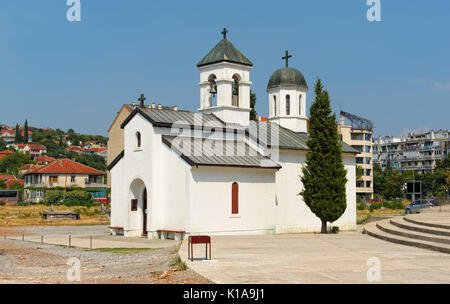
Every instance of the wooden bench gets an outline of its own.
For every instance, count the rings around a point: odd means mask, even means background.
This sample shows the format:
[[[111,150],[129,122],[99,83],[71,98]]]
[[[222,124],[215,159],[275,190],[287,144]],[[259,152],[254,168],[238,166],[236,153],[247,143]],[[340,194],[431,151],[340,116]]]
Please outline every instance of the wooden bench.
[[[112,230],[111,231],[112,235],[124,235],[124,228],[122,227],[115,227],[109,226],[111,227],[107,227]]]
[[[192,259],[190,260],[193,261],[193,244],[206,244],[206,249],[205,247],[206,253],[206,259],[208,259],[208,243],[209,245],[209,258],[211,261],[211,240],[210,236],[189,236],[188,241],[188,259]]]
[[[44,219],[72,219],[79,220],[80,218],[80,216],[78,212],[68,211],[44,211],[42,216],[43,216]]]
[[[170,239],[168,235],[173,234],[174,236],[174,240],[180,241],[184,239],[185,231],[171,230],[162,229],[158,229],[157,231],[158,235],[158,238],[163,239]]]

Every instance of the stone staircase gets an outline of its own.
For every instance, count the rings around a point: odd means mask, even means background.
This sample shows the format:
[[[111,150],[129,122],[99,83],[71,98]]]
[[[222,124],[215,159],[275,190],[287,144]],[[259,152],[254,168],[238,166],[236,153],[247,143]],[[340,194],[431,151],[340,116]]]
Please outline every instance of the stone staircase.
[[[399,244],[418,247],[419,248],[442,252],[450,254],[450,223],[449,219],[450,213],[440,218],[417,215],[397,216],[392,218],[366,224],[363,232],[371,236],[384,240]]]

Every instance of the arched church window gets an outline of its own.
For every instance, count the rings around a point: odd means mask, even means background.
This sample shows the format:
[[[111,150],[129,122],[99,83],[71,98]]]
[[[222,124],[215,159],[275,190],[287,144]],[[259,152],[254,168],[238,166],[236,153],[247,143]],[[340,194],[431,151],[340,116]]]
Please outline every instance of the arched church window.
[[[233,75],[232,94],[232,105],[238,107],[239,105],[239,83],[240,79],[239,75],[235,74],[236,75]]]
[[[238,199],[239,195],[238,190],[239,192],[239,187],[237,182],[234,182],[232,185],[232,214],[238,214],[239,212]]]
[[[277,106],[276,97],[274,94],[273,99],[273,106],[274,104],[273,109],[274,109],[273,113],[274,111],[274,116],[278,115],[277,114]]]
[[[216,76],[213,74],[212,74],[208,77],[209,89],[209,96],[208,100],[209,104],[207,106],[211,107],[212,105],[216,105],[216,97],[217,91]]]
[[[286,115],[290,115],[290,95],[286,95]]]
[[[299,98],[299,112],[298,112],[300,116],[301,114],[301,104],[302,96],[300,93]]]
[[[141,147],[141,134],[140,132],[136,132],[136,147],[139,148]]]

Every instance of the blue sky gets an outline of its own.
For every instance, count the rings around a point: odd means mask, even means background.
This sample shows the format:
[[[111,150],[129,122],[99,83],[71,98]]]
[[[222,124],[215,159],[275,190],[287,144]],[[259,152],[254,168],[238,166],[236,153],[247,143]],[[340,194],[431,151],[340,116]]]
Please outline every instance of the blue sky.
[[[406,130],[437,129],[450,129],[450,2],[438,0],[423,1],[417,0],[403,1],[381,0],[381,22],[368,22],[366,18],[368,7],[365,0],[337,1],[333,0],[257,1],[217,1],[81,0],[81,22],[68,22],[66,18],[68,7],[65,0],[16,0],[0,2],[0,123],[14,125],[28,119],[31,126],[67,129],[72,128],[79,132],[106,135],[108,128],[122,104],[136,100],[141,92],[146,94],[149,102],[178,106],[183,109],[196,110],[199,105],[198,71],[195,64],[221,39],[221,31],[224,26],[229,30],[227,38],[255,64],[251,74],[252,89],[257,95],[257,112],[266,117],[268,110],[265,88],[270,75],[284,64],[281,58],[287,49],[293,54],[289,65],[299,69],[305,76],[310,88],[307,100],[308,109],[314,98],[313,85],[319,76],[331,94],[333,110],[338,112],[342,110],[368,118],[375,123],[375,135],[399,135]]]

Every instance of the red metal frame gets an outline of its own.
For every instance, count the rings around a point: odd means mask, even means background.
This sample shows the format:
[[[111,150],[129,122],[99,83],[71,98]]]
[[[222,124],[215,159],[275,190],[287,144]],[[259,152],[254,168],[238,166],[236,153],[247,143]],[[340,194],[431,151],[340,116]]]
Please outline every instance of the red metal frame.
[[[211,240],[210,236],[189,236],[188,239],[188,259],[192,259],[190,260],[193,261],[193,244],[204,244],[206,245],[205,249],[206,253],[206,259],[208,259],[208,243],[209,245],[209,258],[211,261]]]

